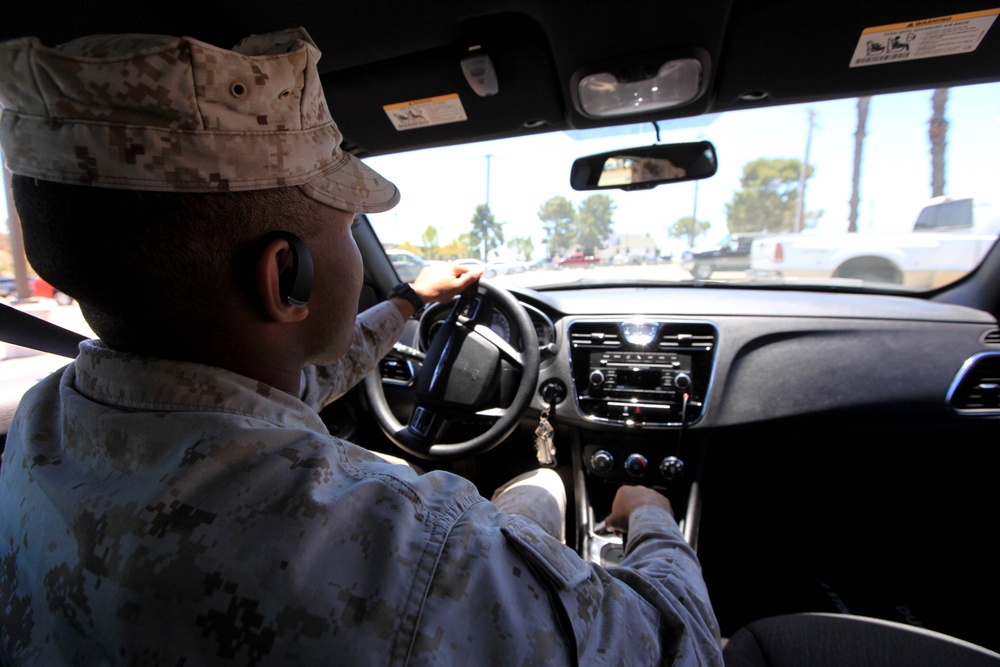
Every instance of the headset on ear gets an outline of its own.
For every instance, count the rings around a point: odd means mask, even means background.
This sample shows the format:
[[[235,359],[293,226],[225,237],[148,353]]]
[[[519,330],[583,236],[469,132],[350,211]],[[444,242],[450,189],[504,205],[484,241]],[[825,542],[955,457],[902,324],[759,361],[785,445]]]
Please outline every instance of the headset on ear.
[[[297,307],[305,307],[310,297],[314,279],[313,261],[310,253],[304,242],[297,236],[288,232],[276,232],[275,236],[286,241],[289,245],[291,258],[291,265],[281,272],[279,279],[280,296],[285,303]]]

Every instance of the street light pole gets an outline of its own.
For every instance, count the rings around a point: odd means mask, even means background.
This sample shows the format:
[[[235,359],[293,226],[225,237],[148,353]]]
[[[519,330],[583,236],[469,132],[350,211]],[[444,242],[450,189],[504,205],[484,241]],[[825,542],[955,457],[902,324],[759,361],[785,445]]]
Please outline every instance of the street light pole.
[[[490,195],[490,171],[492,154],[486,154],[485,157],[487,162],[486,177],[486,201],[485,201],[487,208],[489,207]]]
[[[809,108],[808,113],[808,129],[804,160],[800,174],[799,189],[799,199],[793,224],[793,231],[796,233],[801,232],[804,225],[804,218],[807,177],[810,155],[812,136],[815,125],[815,111]]]

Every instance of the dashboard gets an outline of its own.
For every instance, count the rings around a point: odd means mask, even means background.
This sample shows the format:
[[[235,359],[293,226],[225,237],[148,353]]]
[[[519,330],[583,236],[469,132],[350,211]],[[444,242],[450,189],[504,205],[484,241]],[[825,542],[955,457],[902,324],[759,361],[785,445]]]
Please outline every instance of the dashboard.
[[[1000,340],[995,319],[984,311],[902,296],[727,288],[649,287],[639,286],[546,290],[510,289],[532,318],[542,352],[538,389],[531,405],[536,415],[551,404],[554,420],[573,431],[589,475],[656,486],[669,483],[667,444],[679,441],[696,442],[736,427],[783,428],[785,423],[805,420],[838,428],[925,424],[942,425],[1000,415]],[[426,310],[412,342],[425,349],[438,323],[449,313],[447,305]],[[505,313],[493,311],[489,328],[515,346],[519,344]]]
[[[902,296],[758,290],[638,287],[517,293],[521,301],[547,314],[553,321],[558,352],[542,370],[541,384],[549,378],[561,379],[574,389],[572,401],[558,411],[568,419],[597,428],[633,430],[665,428],[708,429],[877,406],[890,415],[920,413],[926,418],[997,415],[988,403],[971,412],[948,401],[971,359],[992,359],[1000,350],[996,321],[990,314],[973,309]],[[601,414],[594,402],[630,402],[659,402],[670,407],[663,417]],[[676,405],[684,392],[701,404],[681,418]],[[605,367],[618,368],[602,378],[594,374]]]
[[[1000,350],[997,322],[985,311],[902,296],[723,288],[607,287],[542,291],[511,289],[533,321],[542,354],[539,388],[557,381],[568,391],[555,407],[558,417],[591,429],[627,432],[649,429],[708,429],[877,406],[885,416],[919,414],[925,418],[986,417],[999,415],[988,394],[996,389],[986,382],[984,404],[960,405],[951,402],[960,392],[959,380],[977,365],[993,368]],[[425,311],[410,343],[424,350],[450,306],[439,304]],[[496,309],[490,316],[490,328],[507,342],[519,345],[506,314]],[[532,404],[539,411],[547,406],[540,390]]]

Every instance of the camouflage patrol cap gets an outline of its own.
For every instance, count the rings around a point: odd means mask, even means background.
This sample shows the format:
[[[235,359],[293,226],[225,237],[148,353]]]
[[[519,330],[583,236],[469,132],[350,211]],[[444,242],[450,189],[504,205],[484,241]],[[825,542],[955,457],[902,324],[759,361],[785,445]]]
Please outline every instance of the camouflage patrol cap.
[[[0,142],[11,172],[46,180],[119,189],[189,192],[245,191],[298,185],[308,196],[330,206],[353,212],[378,212],[390,209],[400,200],[397,188],[390,182],[340,148],[342,137],[327,107],[316,66],[321,53],[303,28],[247,37],[229,51],[188,37],[126,34],[83,37],[51,49],[32,36],[0,43]]]

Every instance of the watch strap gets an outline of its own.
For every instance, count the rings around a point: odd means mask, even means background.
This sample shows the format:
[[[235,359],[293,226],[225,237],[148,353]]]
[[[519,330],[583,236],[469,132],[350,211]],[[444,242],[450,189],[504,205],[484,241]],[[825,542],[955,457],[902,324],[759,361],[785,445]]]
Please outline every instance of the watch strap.
[[[400,282],[391,289],[387,296],[387,300],[398,297],[402,298],[412,304],[418,314],[426,305],[421,298],[415,291],[409,283],[404,282]]]

